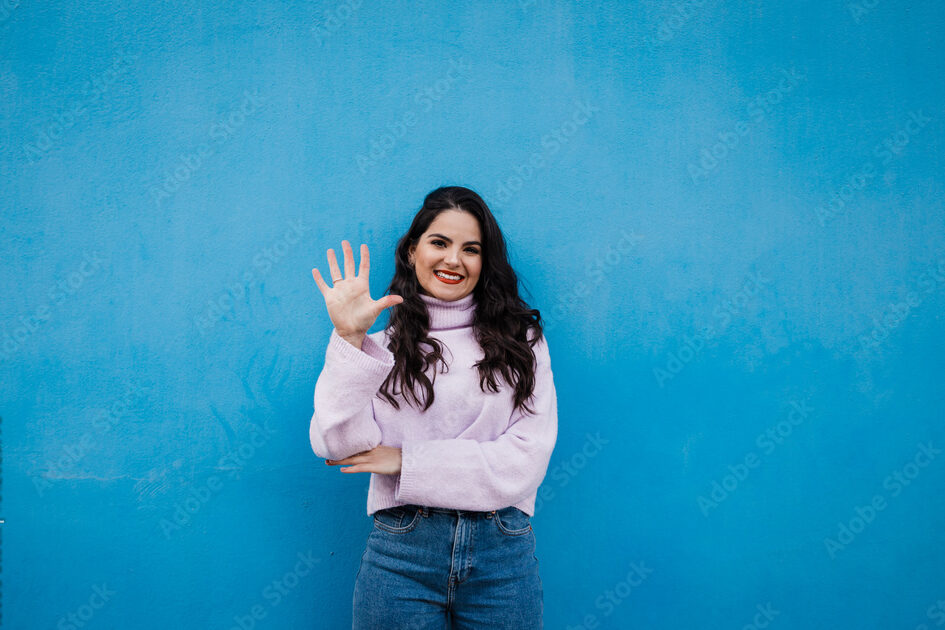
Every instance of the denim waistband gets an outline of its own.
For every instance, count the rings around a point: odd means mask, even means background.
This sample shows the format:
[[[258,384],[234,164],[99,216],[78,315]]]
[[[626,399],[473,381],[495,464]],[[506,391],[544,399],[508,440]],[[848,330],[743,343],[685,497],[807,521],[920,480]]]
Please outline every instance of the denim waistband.
[[[443,513],[462,516],[469,518],[481,517],[486,518],[491,518],[498,510],[482,511],[466,510],[446,508],[430,506],[416,505],[411,506],[420,510],[422,516],[427,516],[431,513]]]

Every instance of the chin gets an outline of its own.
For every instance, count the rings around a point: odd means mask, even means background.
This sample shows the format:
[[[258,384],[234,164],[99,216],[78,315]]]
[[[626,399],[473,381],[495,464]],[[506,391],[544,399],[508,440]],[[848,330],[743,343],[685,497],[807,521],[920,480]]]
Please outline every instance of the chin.
[[[457,291],[453,291],[448,288],[444,289],[442,288],[438,288],[432,291],[427,290],[427,294],[431,295],[434,297],[445,300],[450,300],[459,299],[460,295],[458,289]]]

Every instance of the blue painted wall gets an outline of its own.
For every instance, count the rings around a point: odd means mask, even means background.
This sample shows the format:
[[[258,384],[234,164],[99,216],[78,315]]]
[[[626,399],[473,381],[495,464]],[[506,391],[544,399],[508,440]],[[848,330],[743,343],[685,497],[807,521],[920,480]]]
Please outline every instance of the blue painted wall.
[[[933,628],[945,624],[945,429],[943,423],[945,248],[943,161],[945,11],[936,1],[559,3],[536,0],[499,4],[392,3],[99,3],[2,0],[0,9],[0,115],[3,479],[3,627],[16,628],[348,628],[351,590],[371,521],[365,515],[367,475],[343,475],[313,456],[306,432],[331,324],[310,273],[343,238],[370,245],[375,298],[392,274],[392,250],[426,193],[441,184],[463,184],[481,192],[501,222],[528,299],[546,317],[561,412],[559,438],[535,517],[549,628]]]

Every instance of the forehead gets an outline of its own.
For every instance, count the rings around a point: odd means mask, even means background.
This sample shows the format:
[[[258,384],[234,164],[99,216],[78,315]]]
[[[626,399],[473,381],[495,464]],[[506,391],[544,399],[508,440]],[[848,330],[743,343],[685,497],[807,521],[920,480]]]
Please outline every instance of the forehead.
[[[440,213],[431,223],[426,232],[426,233],[437,232],[451,237],[454,235],[463,240],[481,240],[481,233],[477,219],[471,214],[465,211],[447,210]]]

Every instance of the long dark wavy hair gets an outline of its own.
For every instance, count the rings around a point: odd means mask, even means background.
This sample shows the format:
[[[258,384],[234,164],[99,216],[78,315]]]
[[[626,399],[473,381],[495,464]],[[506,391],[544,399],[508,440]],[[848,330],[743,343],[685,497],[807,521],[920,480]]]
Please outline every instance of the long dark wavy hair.
[[[485,356],[475,364],[479,372],[480,389],[484,392],[487,385],[492,392],[499,392],[498,375],[515,388],[514,409],[522,408],[529,413],[535,413],[526,403],[534,393],[536,360],[532,347],[541,339],[543,332],[540,311],[530,308],[518,295],[518,279],[508,260],[505,240],[494,216],[480,196],[469,188],[451,186],[438,188],[426,196],[409,229],[399,240],[395,254],[395,272],[385,294],[401,295],[403,302],[392,307],[386,329],[388,333],[388,348],[395,356],[395,365],[377,393],[399,410],[395,395],[400,393],[409,404],[408,395],[424,412],[432,405],[434,398],[433,384],[425,373],[428,367],[441,361],[443,373],[448,370],[440,341],[429,336],[429,319],[426,304],[420,297],[420,284],[408,260],[409,246],[416,244],[439,213],[448,210],[466,211],[477,218],[482,234],[482,265],[479,279],[473,290],[476,307],[472,326]],[[422,401],[415,392],[417,384],[425,392]],[[432,350],[425,353],[420,344],[426,343]],[[529,341],[529,329],[536,329],[533,338]],[[399,383],[401,392],[391,392]]]

